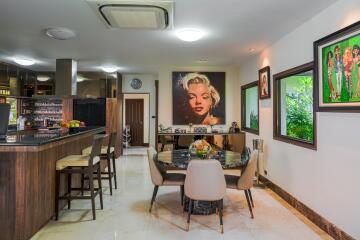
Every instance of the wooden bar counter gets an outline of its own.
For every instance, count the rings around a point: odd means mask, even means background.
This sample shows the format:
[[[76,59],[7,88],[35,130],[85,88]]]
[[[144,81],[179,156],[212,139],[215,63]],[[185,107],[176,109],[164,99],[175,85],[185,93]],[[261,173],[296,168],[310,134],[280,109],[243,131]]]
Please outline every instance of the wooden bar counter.
[[[55,212],[54,204],[55,202],[55,165],[57,160],[68,155],[81,154],[82,149],[91,145],[94,135],[105,131],[105,127],[86,127],[77,133],[71,134],[61,131],[30,131],[10,133],[6,140],[0,140],[0,239],[5,240],[15,240],[30,239],[43,226],[52,218]],[[66,186],[67,179],[63,178],[64,184],[61,186]],[[75,185],[81,178],[75,178]]]

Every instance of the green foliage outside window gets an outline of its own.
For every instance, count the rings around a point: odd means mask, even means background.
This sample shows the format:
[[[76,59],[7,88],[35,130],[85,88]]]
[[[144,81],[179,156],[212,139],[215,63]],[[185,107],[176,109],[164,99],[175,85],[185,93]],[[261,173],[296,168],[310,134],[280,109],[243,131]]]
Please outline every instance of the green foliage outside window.
[[[309,142],[313,142],[314,138],[313,117],[313,81],[312,76],[308,76],[294,76],[288,78],[296,78],[296,83],[293,88],[291,92],[287,92],[285,97],[286,107],[286,128],[287,136],[304,140]]]
[[[255,129],[257,130],[259,128],[258,123],[258,118],[257,114],[256,114],[252,111],[250,114],[250,127],[251,129]]]

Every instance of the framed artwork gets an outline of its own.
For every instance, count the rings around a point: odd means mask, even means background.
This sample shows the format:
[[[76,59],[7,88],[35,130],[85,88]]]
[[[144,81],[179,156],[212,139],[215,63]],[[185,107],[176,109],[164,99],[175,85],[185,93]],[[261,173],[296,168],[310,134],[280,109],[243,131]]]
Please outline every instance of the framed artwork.
[[[254,81],[254,82],[241,86],[241,130],[244,131],[259,135],[259,100],[258,93],[259,95],[258,85],[259,81]]]
[[[354,112],[360,112],[360,21],[314,42],[314,59],[315,103],[316,111],[331,111]]]
[[[173,124],[176,125],[200,124],[209,125],[226,124],[225,114],[225,72],[172,72],[173,104]]]
[[[259,70],[259,85],[258,83],[259,89],[259,98],[262,99],[267,99],[271,97],[270,88],[270,67],[268,66],[265,67]]]

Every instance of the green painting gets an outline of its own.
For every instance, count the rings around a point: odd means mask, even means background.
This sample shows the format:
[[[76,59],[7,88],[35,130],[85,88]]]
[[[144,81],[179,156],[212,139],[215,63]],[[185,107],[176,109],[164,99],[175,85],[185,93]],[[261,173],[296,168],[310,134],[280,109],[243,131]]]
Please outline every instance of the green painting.
[[[322,48],[322,100],[323,104],[346,103],[356,103],[360,102],[360,34],[357,34]]]

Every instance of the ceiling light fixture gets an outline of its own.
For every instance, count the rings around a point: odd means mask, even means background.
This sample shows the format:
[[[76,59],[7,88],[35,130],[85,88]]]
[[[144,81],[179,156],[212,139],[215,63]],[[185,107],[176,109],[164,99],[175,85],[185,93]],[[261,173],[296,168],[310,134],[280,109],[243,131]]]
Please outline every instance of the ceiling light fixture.
[[[256,50],[254,48],[250,48],[249,51],[250,52],[254,52]]]
[[[51,78],[48,76],[42,75],[38,75],[37,78],[37,80],[41,82],[45,82],[49,80]]]
[[[45,29],[45,33],[47,36],[57,40],[66,40],[74,38],[76,35],[75,31],[72,30],[67,28],[60,27],[56,27],[54,28],[49,28]]]
[[[192,42],[200,40],[204,35],[204,31],[203,33],[201,30],[190,28],[186,29],[183,29],[176,32],[176,36],[180,39],[187,42]]]
[[[77,82],[82,82],[86,80],[87,80],[87,79],[80,75],[77,75]]]
[[[35,62],[35,61],[31,59],[20,58],[16,58],[15,57],[14,62],[20,65],[27,66],[33,65]]]
[[[118,67],[112,66],[102,66],[101,69],[105,72],[109,73],[113,73],[117,71],[118,69]]]
[[[201,63],[207,63],[209,61],[205,59],[200,59],[196,62]]]

